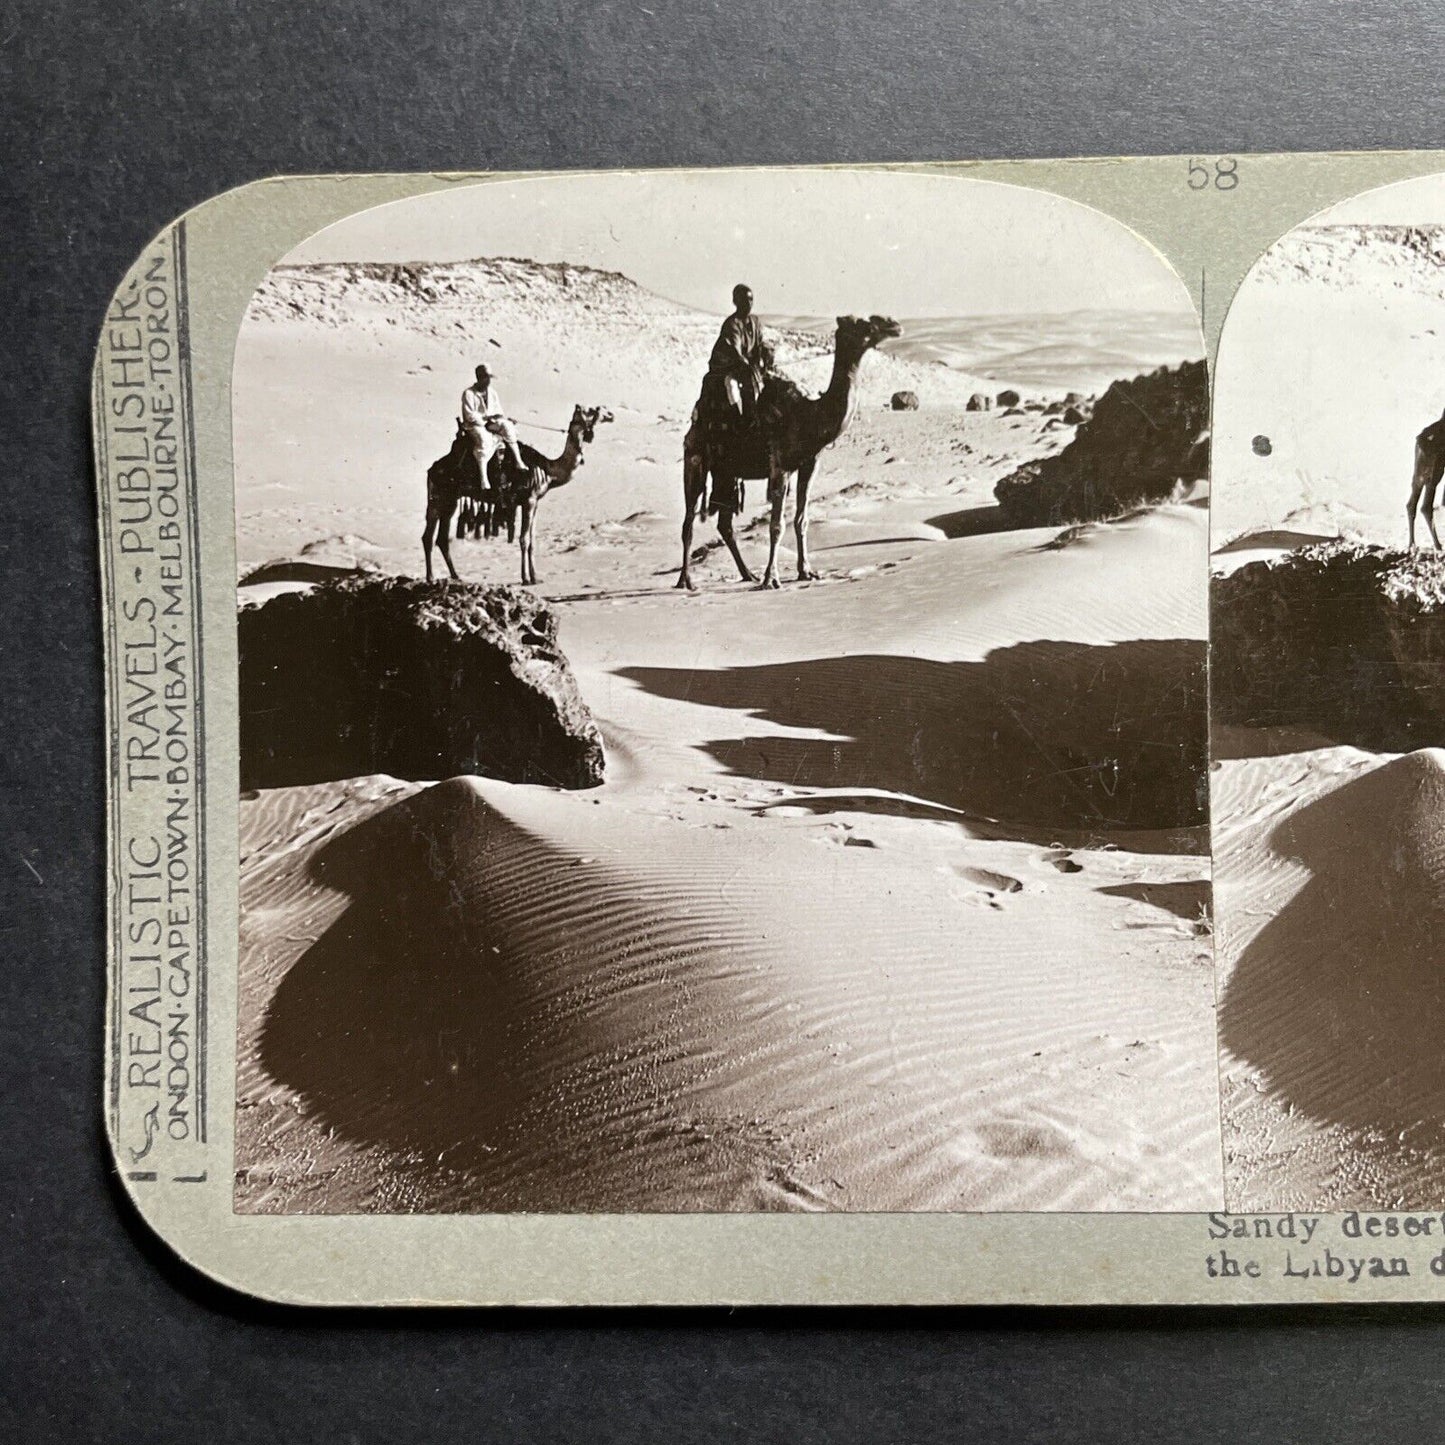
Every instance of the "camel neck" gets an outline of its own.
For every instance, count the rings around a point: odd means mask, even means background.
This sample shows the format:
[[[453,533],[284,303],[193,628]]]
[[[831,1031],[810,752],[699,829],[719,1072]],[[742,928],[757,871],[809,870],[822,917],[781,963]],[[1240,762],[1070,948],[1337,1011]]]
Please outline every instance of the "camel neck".
[[[557,461],[556,475],[553,479],[553,485],[564,485],[570,480],[582,455],[582,445],[578,428],[570,426],[563,450]]]
[[[836,348],[829,385],[823,395],[823,400],[846,409],[851,396],[854,382],[861,359],[861,355],[848,355]]]

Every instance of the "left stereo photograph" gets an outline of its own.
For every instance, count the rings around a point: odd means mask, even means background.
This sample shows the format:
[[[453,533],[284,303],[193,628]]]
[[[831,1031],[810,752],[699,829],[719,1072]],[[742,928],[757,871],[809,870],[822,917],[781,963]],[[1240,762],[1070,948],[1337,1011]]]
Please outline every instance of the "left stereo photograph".
[[[233,374],[241,794],[235,1207],[254,1212],[1201,1210],[1222,1205],[1205,815],[1206,379],[1195,307],[1174,270],[1133,232],[1089,207],[1023,187],[932,175],[747,172],[537,179],[455,188],[361,211],[312,234],[268,271],[245,312]]]

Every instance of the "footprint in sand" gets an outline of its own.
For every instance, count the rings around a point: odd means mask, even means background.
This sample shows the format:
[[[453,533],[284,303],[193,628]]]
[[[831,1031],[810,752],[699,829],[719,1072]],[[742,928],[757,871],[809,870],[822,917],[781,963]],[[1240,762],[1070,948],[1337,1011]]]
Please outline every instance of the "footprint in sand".
[[[1070,874],[1078,873],[1083,871],[1083,865],[1077,862],[1067,850],[1060,848],[1056,848],[1048,851],[1042,855],[1041,862],[1061,873]]]
[[[982,889],[992,897],[1002,894],[1011,894],[1021,892],[1024,886],[1020,880],[1011,876],[985,869],[968,866],[958,866],[954,870],[960,877]]]
[[[978,1127],[977,1134],[985,1154],[1001,1159],[1051,1158],[1064,1157],[1076,1152],[1074,1143],[1062,1130],[1051,1124],[1003,1120]]]

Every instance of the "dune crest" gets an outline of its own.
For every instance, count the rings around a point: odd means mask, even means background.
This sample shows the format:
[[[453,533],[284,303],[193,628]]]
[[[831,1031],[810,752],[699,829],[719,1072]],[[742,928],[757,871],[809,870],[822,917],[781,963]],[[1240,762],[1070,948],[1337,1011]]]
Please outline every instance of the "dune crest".
[[[1230,1208],[1280,1208],[1288,1198],[1308,1201],[1307,1207],[1430,1208],[1445,1159],[1445,1061],[1437,1042],[1445,1022],[1445,970],[1439,933],[1445,902],[1445,750],[1425,749],[1374,765],[1363,757],[1354,767],[1313,777],[1306,801],[1287,810],[1269,834],[1267,859],[1251,859],[1236,845],[1223,851],[1220,864],[1221,919],[1230,919],[1246,907],[1268,919],[1256,932],[1230,940],[1220,1014],[1233,1171]],[[1275,1172],[1290,1157],[1287,1194]]]
[[[299,1128],[326,1159],[385,1158],[362,1202],[323,1166],[311,1180],[312,1208],[493,1209],[1055,1208],[1160,1207],[1202,1196],[1214,1147],[1208,1093],[1187,1083],[1209,1067],[1191,994],[1210,987],[1206,964],[1183,991],[1148,958],[1079,940],[1067,975],[1027,940],[1077,914],[1075,902],[1046,887],[1038,850],[1016,849],[1013,874],[965,870],[949,885],[907,857],[830,847],[757,820],[754,839],[633,817],[624,826],[578,799],[455,779],[370,814],[311,856],[276,860],[266,891],[284,896],[302,869],[320,937],[283,968],[260,1023],[255,1063],[301,1110],[247,1114],[252,1158]],[[1200,1100],[1196,1111],[1178,1113],[1168,1157],[1158,1155],[1148,1097],[1160,1088]],[[290,1180],[252,1169],[241,1186],[242,1207],[265,1210],[288,1196]],[[1100,1072],[1093,1091],[1065,1098],[1056,1081],[1081,1053]],[[960,902],[971,920],[966,935],[955,931]]]

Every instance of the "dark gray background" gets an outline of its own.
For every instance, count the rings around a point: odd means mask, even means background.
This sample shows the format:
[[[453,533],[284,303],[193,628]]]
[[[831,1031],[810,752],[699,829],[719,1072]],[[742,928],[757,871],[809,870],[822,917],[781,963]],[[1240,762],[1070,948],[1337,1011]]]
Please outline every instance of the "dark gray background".
[[[124,268],[163,223],[219,190],[280,172],[917,160],[956,157],[1445,146],[1445,11],[1436,0],[1289,0],[1285,3],[909,4],[897,0],[602,3],[252,0],[120,0],[109,5],[12,0],[0,10],[0,246],[0,446],[4,747],[0,749],[3,1129],[0,1435],[23,1440],[648,1440],[1216,1439],[1238,1441],[1438,1438],[1444,1315],[1432,1310],[1362,1314],[1264,1312],[750,1312],[321,1316],[257,1306],[205,1285],[153,1244],[111,1191],[99,1129],[102,997],[101,689],[87,376],[102,308]]]

